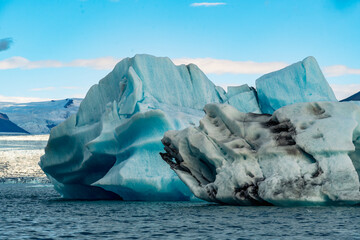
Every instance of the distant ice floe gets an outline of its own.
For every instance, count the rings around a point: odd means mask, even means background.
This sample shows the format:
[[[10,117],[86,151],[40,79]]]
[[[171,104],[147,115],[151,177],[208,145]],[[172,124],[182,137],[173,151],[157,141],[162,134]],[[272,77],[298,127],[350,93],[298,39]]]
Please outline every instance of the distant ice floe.
[[[40,158],[44,153],[44,148],[50,135],[20,135],[16,136],[6,135],[4,136],[0,136],[0,183],[49,183],[49,181],[44,173],[38,165]]]

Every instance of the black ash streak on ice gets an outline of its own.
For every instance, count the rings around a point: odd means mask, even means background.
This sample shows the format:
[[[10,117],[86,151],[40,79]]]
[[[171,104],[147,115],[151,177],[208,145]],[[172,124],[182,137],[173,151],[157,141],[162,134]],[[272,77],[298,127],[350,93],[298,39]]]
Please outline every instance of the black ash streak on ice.
[[[260,107],[262,114],[246,113],[234,105],[207,104],[204,108],[206,115],[200,122],[199,127],[189,127],[183,130],[166,132],[162,141],[165,152],[161,156],[187,185],[197,197],[207,201],[230,204],[248,205],[267,204],[282,205],[355,204],[360,202],[359,181],[360,166],[359,149],[360,130],[356,127],[360,124],[360,108],[352,103],[339,103],[323,75],[314,57],[308,57],[303,60],[278,71],[267,74],[256,80],[256,102]]]
[[[142,239],[287,239],[356,239],[360,238],[358,230],[359,214],[359,207],[297,207],[291,208],[269,207],[246,207],[224,206],[202,202],[134,202],[112,201],[67,201],[59,198],[58,194],[48,185],[16,184],[0,184],[0,210],[1,214],[0,229],[1,239]]]
[[[247,205],[267,205],[273,203],[281,205],[289,205],[297,199],[301,201],[311,199],[318,199],[316,204],[337,204],[336,201],[350,201],[358,202],[358,189],[353,189],[358,177],[359,169],[355,169],[355,173],[348,169],[349,174],[356,175],[356,180],[349,177],[348,181],[353,181],[351,191],[346,185],[345,190],[338,189],[339,192],[329,192],[323,187],[340,178],[331,174],[331,163],[331,158],[327,159],[327,154],[333,154],[332,150],[326,150],[320,155],[315,151],[316,156],[312,156],[313,150],[307,148],[303,138],[298,145],[296,141],[297,135],[306,133],[306,129],[314,125],[317,132],[310,131],[312,138],[320,144],[324,141],[328,144],[332,141],[326,142],[326,136],[315,126],[329,120],[339,121],[339,112],[333,117],[330,113],[336,109],[342,109],[346,113],[350,113],[354,104],[328,103],[305,103],[286,107],[291,112],[298,112],[306,116],[302,122],[295,118],[296,127],[286,115],[286,110],[274,113],[274,115],[264,114],[242,113],[231,107],[218,104],[207,104],[204,109],[206,115],[201,121],[199,127],[190,127],[184,130],[167,132],[162,140],[165,152],[160,154],[163,159],[179,176],[190,188],[196,196],[205,200],[221,203]],[[264,185],[263,192],[259,192],[259,186],[266,181],[266,166],[261,159],[270,157],[277,153],[279,157],[288,155],[294,162],[299,161],[309,169],[303,173],[286,177],[278,176],[277,186]],[[235,173],[229,171],[224,163],[216,166],[218,158],[224,159],[233,167],[238,166],[240,172],[244,168],[247,176],[237,177],[241,172]],[[254,159],[253,164],[260,164],[260,168],[263,173],[253,172],[254,168],[247,169],[246,164],[250,159]],[[223,179],[224,172],[228,173],[227,186],[222,185],[222,181],[216,183],[217,178]],[[356,168],[357,162],[356,157],[349,154],[350,160]],[[329,199],[325,201],[318,198],[319,194],[327,194]],[[222,188],[222,194],[227,191],[227,197],[218,197],[219,188]],[[337,131],[328,126],[321,131]],[[266,192],[268,187],[275,188],[275,190],[270,189],[271,196]],[[232,193],[225,189],[234,186]],[[251,131],[256,125],[256,133]],[[326,168],[327,172],[322,169],[321,164]],[[227,154],[234,151],[235,155]],[[297,133],[297,126],[301,132]],[[297,205],[307,204],[299,202]],[[318,149],[327,149],[322,146]],[[352,143],[356,145],[356,139]]]
[[[276,118],[272,118],[272,115],[268,114],[262,114],[248,113],[247,118],[242,121],[243,123],[248,122],[259,122],[262,127],[269,130],[273,135],[273,139],[277,142],[277,146],[282,147],[288,146],[289,148],[285,150],[291,155],[302,154],[307,154],[297,146],[294,139],[296,132],[295,128],[290,121],[279,122]],[[215,202],[222,203],[222,202],[216,199],[217,190],[216,186],[207,184],[214,182],[216,173],[215,168],[209,161],[199,159],[205,168],[212,169],[213,178],[210,182],[204,175],[201,175],[202,179],[198,179],[186,165],[183,165],[184,161],[179,151],[171,142],[169,138],[164,137],[162,140],[164,147],[165,153],[160,153],[160,155],[163,159],[172,169],[185,172],[193,177],[198,182],[199,186],[205,187],[210,198]],[[234,197],[240,201],[249,200],[254,205],[272,205],[259,197],[258,192],[258,184],[265,179],[261,178],[259,179],[255,179],[255,184],[244,184],[243,186],[234,188]],[[255,136],[255,143],[248,139],[244,139],[250,147],[252,151],[256,152],[259,148],[258,144],[256,142],[261,136]],[[214,126],[219,128],[219,120],[214,122]],[[247,172],[248,175],[253,178],[254,176],[251,172]],[[193,171],[197,171],[199,169],[192,169]],[[227,124],[222,122],[223,126]],[[216,146],[220,149],[221,149],[221,146]],[[236,146],[240,148],[244,146]]]

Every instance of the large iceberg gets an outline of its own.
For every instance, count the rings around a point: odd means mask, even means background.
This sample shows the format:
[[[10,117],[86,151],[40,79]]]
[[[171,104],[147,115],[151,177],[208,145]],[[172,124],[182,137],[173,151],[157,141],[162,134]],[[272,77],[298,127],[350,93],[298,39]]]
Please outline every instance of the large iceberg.
[[[221,88],[214,85],[197,66],[192,64],[175,66],[169,58],[159,58],[148,55],[137,55],[133,58],[126,58],[116,65],[113,71],[90,89],[81,104],[77,113],[61,124],[52,129],[45,153],[39,164],[55,186],[55,189],[67,198],[113,198],[117,197],[127,200],[187,200],[191,198],[192,194],[186,186],[167,165],[158,154],[162,149],[161,139],[166,131],[176,129],[181,129],[191,125],[195,125],[204,115],[202,109],[208,103],[229,103],[241,111],[260,112],[255,90],[246,85],[229,89],[228,94]]]
[[[89,90],[77,113],[52,129],[47,146],[39,164],[59,192],[66,198],[92,199],[117,198],[128,200],[189,200],[194,194],[202,199],[221,202],[246,204],[259,203],[285,204],[292,201],[304,202],[357,201],[358,197],[355,188],[359,189],[357,170],[360,164],[355,161],[359,157],[358,144],[358,108],[353,104],[338,105],[331,89],[324,78],[314,58],[310,57],[284,69],[264,76],[257,80],[257,90],[246,85],[228,88],[227,92],[213,84],[197,66],[192,64],[175,66],[169,58],[159,58],[148,55],[137,55],[132,58],[127,58],[118,63],[112,72]],[[161,155],[181,178],[181,181],[159,155],[163,147],[161,141],[166,131],[183,129],[190,126],[194,126],[180,132],[168,131],[163,141],[168,152]],[[195,125],[204,115],[202,110],[205,105],[206,115],[197,129]],[[335,130],[340,121],[347,115],[344,126]],[[335,102],[315,103],[313,101],[331,101]],[[346,134],[338,138],[342,130]],[[272,113],[277,109],[272,116],[263,113]],[[350,135],[355,139],[349,140]]]
[[[208,201],[231,204],[247,205],[262,204],[285,205],[334,204],[354,204],[360,202],[359,182],[360,166],[360,106],[353,103],[325,102],[313,102],[309,103],[298,103],[280,108],[271,115],[265,114],[241,113],[231,106],[223,104],[209,104],[204,108],[206,115],[200,122],[200,127],[190,127],[181,131],[168,131],[162,140],[165,147],[166,153],[161,153],[163,158],[186,184],[197,197]]]

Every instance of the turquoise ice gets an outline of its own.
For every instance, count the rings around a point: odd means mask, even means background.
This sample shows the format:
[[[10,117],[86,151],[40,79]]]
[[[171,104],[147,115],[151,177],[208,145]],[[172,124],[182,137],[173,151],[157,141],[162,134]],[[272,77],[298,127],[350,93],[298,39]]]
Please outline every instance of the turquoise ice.
[[[53,129],[44,155],[41,159],[40,166],[52,181],[56,189],[66,198],[109,198],[120,197],[125,200],[189,200],[193,194],[159,156],[162,149],[161,139],[166,131],[176,129],[182,129],[188,126],[197,124],[204,114],[202,109],[208,103],[230,103],[242,111],[250,111],[259,112],[255,91],[246,86],[238,88],[230,88],[228,94],[220,87],[215,86],[195,64],[175,66],[169,58],[159,58],[148,55],[137,55],[132,58],[127,58],[118,63],[112,72],[90,89],[81,104],[78,112],[63,123]],[[244,105],[243,100],[249,102]]]
[[[260,108],[263,113],[271,114],[276,110],[282,107],[296,103],[304,102],[327,101],[337,101],[337,100],[332,90],[321,71],[320,67],[314,57],[307,57],[302,61],[298,62],[278,71],[273,72],[265,75],[256,80],[256,87],[258,94]]]
[[[188,200],[195,196],[208,200],[203,194],[219,192],[217,196],[219,201],[233,203],[229,200],[231,194],[241,194],[242,187],[251,185],[249,195],[256,188],[263,191],[261,199],[274,204],[278,199],[268,196],[268,188],[279,181],[271,176],[278,174],[293,174],[289,179],[297,177],[295,171],[305,171],[316,175],[316,167],[313,163],[307,170],[308,154],[298,158],[298,165],[291,163],[293,149],[284,149],[271,139],[276,137],[285,143],[295,141],[282,131],[280,135],[273,134],[261,125],[271,118],[282,127],[281,117],[285,123],[300,113],[305,117],[299,121],[307,121],[311,124],[317,123],[312,115],[306,112],[309,107],[295,107],[294,103],[311,102],[310,106],[318,106],[313,101],[328,101],[337,102],[331,89],[322,74],[314,58],[310,57],[279,71],[265,75],[257,80],[257,90],[247,85],[229,87],[227,92],[213,84],[197,66],[192,64],[175,66],[169,58],[160,58],[148,55],[137,55],[132,58],[127,58],[118,63],[113,70],[97,84],[90,88],[77,113],[61,124],[52,129],[45,153],[39,164],[59,192],[66,198],[92,199],[113,198],[120,198],[124,200]],[[319,136],[315,142],[309,137],[302,140],[306,144],[312,143],[320,149],[319,143],[325,135],[325,141],[332,143],[327,147],[336,154],[335,144],[342,152],[348,151],[342,158],[347,160],[345,168],[351,165],[351,160],[345,156],[350,150],[349,143],[342,149],[341,142],[334,144],[327,135],[328,129],[324,124],[331,119],[316,124],[299,137],[309,135]],[[185,162],[176,172],[182,179],[177,176],[161,158],[159,154],[163,149],[161,141],[166,131],[180,130],[197,125],[200,120],[200,129],[197,133],[192,130],[185,130],[174,136],[167,134],[169,155],[163,155],[171,167],[175,167],[169,156]],[[351,113],[354,104],[346,105],[346,111],[331,110],[341,105],[319,105],[328,112],[337,116],[333,122],[339,121],[340,114]],[[251,173],[242,185],[230,184],[228,180],[234,181],[243,174]],[[245,163],[235,159],[242,145],[247,152]],[[195,188],[189,183],[200,177],[201,188]],[[172,151],[171,142],[184,146],[180,151]],[[319,201],[329,195],[313,195],[311,201]],[[356,179],[356,169],[351,172],[344,172],[352,179]],[[267,178],[261,186],[252,184],[265,177]],[[261,164],[257,162],[257,157],[266,158]],[[229,186],[237,186],[238,191],[234,193]],[[357,120],[357,115],[353,115],[352,126]],[[353,128],[346,128],[346,132],[350,134]],[[300,133],[301,123],[295,133]],[[302,145],[300,151],[308,152]],[[321,150],[321,154],[329,154],[325,150]],[[351,189],[359,186],[349,184]],[[209,166],[208,161],[214,161],[213,165]],[[182,173],[191,171],[190,176]],[[329,172],[335,170],[330,165]],[[215,180],[214,184],[204,184]],[[340,175],[334,180],[343,179]],[[268,116],[276,110],[273,117]],[[204,105],[206,114],[204,120]],[[332,191],[330,186],[326,191]]]

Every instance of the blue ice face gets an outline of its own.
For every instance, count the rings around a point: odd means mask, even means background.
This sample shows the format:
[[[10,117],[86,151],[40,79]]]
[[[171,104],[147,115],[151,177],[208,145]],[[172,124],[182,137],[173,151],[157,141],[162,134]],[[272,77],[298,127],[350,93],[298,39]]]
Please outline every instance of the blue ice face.
[[[263,113],[271,114],[276,110],[280,108],[291,104],[303,102],[326,101],[337,101],[337,100],[331,88],[324,77],[314,57],[307,57],[302,61],[291,65],[283,69],[265,75],[256,80],[256,87],[258,94],[260,108]]]
[[[160,157],[159,153],[162,149],[161,139],[166,131],[182,129],[188,126],[197,124],[204,114],[202,109],[208,103],[228,103],[233,105],[240,111],[247,111],[259,112],[255,91],[247,86],[230,89],[228,96],[223,89],[214,85],[197,66],[192,64],[175,66],[169,58],[159,58],[148,55],[137,55],[132,58],[127,58],[118,63],[112,72],[90,89],[81,104],[78,113],[57,127],[52,130],[45,154],[41,159],[40,165],[51,179],[57,189],[65,198],[114,198],[114,193],[125,200],[188,200],[193,194]]]

